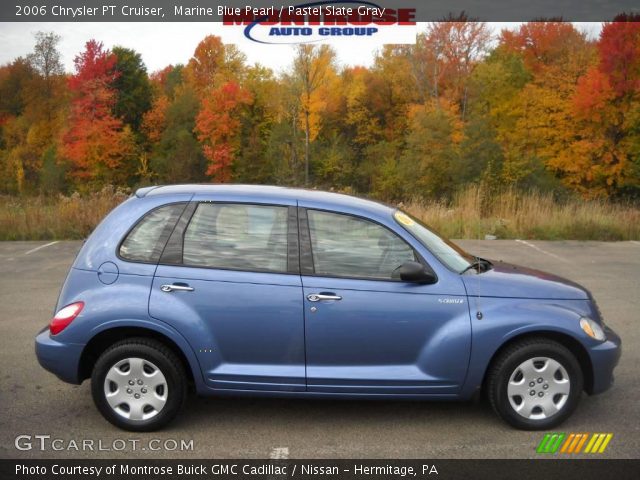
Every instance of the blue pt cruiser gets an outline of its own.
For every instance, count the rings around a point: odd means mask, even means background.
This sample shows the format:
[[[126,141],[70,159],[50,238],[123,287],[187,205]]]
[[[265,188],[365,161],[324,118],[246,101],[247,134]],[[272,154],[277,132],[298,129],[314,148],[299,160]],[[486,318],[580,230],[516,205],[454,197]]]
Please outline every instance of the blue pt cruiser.
[[[90,377],[94,403],[108,421],[127,430],[148,431],[162,427],[178,413],[190,388],[204,395],[247,395],[436,400],[466,400],[483,391],[499,416],[518,429],[550,429],[566,419],[576,407],[583,391],[593,394],[609,389],[620,354],[620,338],[604,324],[592,295],[583,287],[548,273],[471,256],[407,214],[379,203],[333,193],[260,186],[218,185],[144,187],[109,214],[83,245],[65,281],[50,325],[36,337],[36,351],[40,364],[66,382],[77,384]]]

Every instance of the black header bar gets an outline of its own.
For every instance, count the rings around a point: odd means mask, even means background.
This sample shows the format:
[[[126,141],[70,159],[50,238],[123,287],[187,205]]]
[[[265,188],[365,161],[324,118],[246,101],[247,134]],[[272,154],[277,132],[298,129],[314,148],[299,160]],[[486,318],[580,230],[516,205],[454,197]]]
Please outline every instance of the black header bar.
[[[0,5],[0,22],[210,22],[222,22],[226,11],[241,15],[289,12],[292,7],[340,7],[351,8],[356,11],[360,8],[386,8],[387,12],[408,9],[415,10],[415,22],[438,21],[451,16],[458,16],[463,12],[469,17],[483,21],[500,22],[514,22],[560,18],[565,21],[588,22],[612,21],[619,13],[640,14],[640,2],[636,0],[362,0],[335,1],[331,0],[300,0],[292,2],[285,0],[66,0],[1,0]]]

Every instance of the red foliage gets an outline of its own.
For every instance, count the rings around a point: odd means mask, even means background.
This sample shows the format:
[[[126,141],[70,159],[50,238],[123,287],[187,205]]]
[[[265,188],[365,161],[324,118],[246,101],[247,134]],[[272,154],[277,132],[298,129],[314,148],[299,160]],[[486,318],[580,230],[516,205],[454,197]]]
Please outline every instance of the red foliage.
[[[582,36],[571,23],[558,21],[536,21],[522,24],[517,31],[503,30],[501,34],[500,42],[507,51],[522,54],[526,66],[535,73],[543,69],[545,65],[549,65],[563,60],[565,51],[569,45],[582,41]]]
[[[231,181],[231,168],[237,147],[237,139],[241,125],[240,116],[240,111],[244,105],[250,104],[253,100],[251,93],[238,85],[238,83],[232,81],[224,84],[220,87],[212,90],[202,102],[202,108],[196,119],[196,131],[199,140],[204,144],[203,149],[205,156],[211,161],[207,170],[207,175],[211,176],[215,181],[223,183]]]
[[[108,50],[104,50],[102,42],[98,42],[94,40],[89,40],[85,46],[85,51],[76,56],[74,60],[74,65],[76,70],[76,74],[69,78],[69,87],[74,92],[80,92],[87,88],[92,82],[99,81],[109,85],[117,78],[119,74],[114,68],[117,60],[116,56]]]
[[[121,121],[113,116],[112,110],[115,100],[115,92],[112,85],[118,74],[114,69],[116,56],[104,49],[102,44],[92,40],[86,43],[85,50],[74,59],[76,74],[69,78],[69,87],[74,97],[72,103],[68,129],[63,138],[63,148],[65,156],[70,160],[73,166],[72,175],[78,178],[94,178],[100,169],[114,169],[118,167],[125,152],[128,147],[123,136]]]
[[[618,17],[612,22],[604,24],[598,46],[600,57],[599,70],[608,76],[609,82],[618,97],[640,91],[640,15],[627,16],[623,15]]]

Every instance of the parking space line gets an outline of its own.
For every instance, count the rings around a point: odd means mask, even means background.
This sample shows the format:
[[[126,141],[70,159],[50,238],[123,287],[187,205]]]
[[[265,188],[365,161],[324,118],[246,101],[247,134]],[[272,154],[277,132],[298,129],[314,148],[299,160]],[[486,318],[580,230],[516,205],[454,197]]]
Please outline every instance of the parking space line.
[[[571,262],[553,253],[547,251],[529,242],[520,239],[516,239],[515,241],[525,245],[539,252],[557,259],[565,263],[571,263]]]
[[[281,460],[288,459],[289,455],[289,448],[287,447],[274,447],[271,452],[269,458],[272,460]]]
[[[638,241],[631,240],[630,242],[637,245],[640,245],[640,242]]]
[[[30,250],[24,253],[24,255],[28,255],[42,249],[53,245],[59,243],[59,241],[54,241],[37,247]]]

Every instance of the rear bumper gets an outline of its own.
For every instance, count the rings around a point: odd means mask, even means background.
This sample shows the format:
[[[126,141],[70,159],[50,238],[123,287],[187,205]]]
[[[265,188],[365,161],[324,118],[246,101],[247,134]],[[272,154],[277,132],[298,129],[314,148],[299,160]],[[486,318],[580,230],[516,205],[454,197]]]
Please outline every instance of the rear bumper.
[[[75,384],[80,384],[79,375],[79,364],[84,345],[80,344],[63,343],[58,341],[51,337],[48,328],[44,328],[37,336],[35,342],[35,350],[38,361],[42,367],[52,373],[65,382]]]
[[[614,331],[607,327],[604,329],[607,336],[606,341],[589,349],[593,370],[593,384],[588,394],[599,394],[609,389],[614,384],[614,376],[613,371],[619,361],[621,354],[621,339]]]

